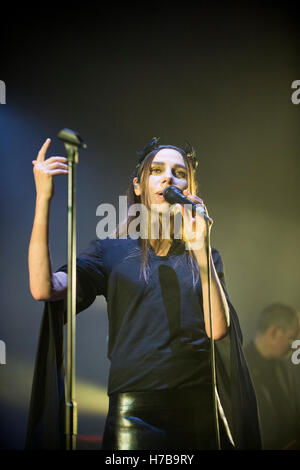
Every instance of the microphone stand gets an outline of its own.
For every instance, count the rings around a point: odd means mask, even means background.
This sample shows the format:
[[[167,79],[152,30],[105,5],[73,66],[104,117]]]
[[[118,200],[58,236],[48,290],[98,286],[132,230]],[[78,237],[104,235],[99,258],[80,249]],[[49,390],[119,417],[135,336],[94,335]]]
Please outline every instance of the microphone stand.
[[[211,364],[213,395],[213,401],[214,417],[215,427],[217,446],[217,450],[221,450],[220,437],[219,421],[218,408],[217,398],[216,377],[215,347],[213,333],[212,319],[211,296],[211,272],[210,239],[210,233],[208,221],[206,215],[204,218],[206,223],[207,237],[206,251],[207,257],[207,263],[208,285],[208,292],[209,310],[209,314],[211,341]]]
[[[69,169],[68,176],[68,276],[67,299],[67,359],[66,382],[66,409],[65,420],[66,450],[76,450],[77,422],[77,404],[75,400],[75,356],[76,312],[76,201],[75,197],[76,193],[76,165],[78,162],[78,151],[79,147],[88,148],[77,133],[69,129],[62,129],[58,134],[58,138],[64,142]]]

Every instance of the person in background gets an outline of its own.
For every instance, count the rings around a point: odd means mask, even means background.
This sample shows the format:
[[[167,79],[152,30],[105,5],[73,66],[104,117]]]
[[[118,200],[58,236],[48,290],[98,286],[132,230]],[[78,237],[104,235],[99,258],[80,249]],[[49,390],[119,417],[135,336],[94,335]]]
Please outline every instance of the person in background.
[[[256,393],[258,405],[263,445],[263,449],[281,450],[286,449],[300,449],[300,366],[293,363],[290,356],[292,342],[299,337],[299,317],[297,311],[290,307],[281,303],[276,303],[266,307],[261,313],[258,320],[255,337],[245,348],[245,354]]]

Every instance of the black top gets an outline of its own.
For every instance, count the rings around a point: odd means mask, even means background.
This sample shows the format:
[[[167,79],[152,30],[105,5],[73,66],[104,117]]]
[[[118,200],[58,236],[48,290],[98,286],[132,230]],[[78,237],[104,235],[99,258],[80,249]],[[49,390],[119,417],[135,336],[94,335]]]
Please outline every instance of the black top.
[[[192,290],[191,269],[185,264],[186,256],[180,243],[174,243],[166,257],[158,257],[150,249],[150,262],[153,269],[148,287],[137,274],[138,264],[134,259],[138,246],[135,240],[95,240],[86,252],[80,255],[77,265],[78,291],[77,312],[88,307],[99,293],[106,295],[110,319],[109,346],[108,354],[111,360],[110,391],[126,388],[144,387],[146,382],[152,389],[189,386],[196,381],[207,379],[208,343],[204,330],[201,289],[200,283]],[[64,338],[63,327],[67,317],[65,300],[45,302],[34,372],[26,438],[26,449],[65,449],[65,392]],[[230,327],[226,337],[215,342],[217,382],[218,393],[222,407],[221,416],[224,424],[228,424],[236,449],[261,449],[261,443],[256,400],[252,383],[242,349],[242,336],[237,314],[227,292],[221,258],[217,250],[212,249],[213,260],[229,307],[230,317]],[[164,371],[158,374],[146,360],[146,354]],[[130,361],[121,357],[125,347],[128,352],[134,351]],[[175,368],[180,367],[181,375],[174,376],[173,360],[177,360]],[[122,303],[117,290],[120,285],[124,293]],[[197,357],[199,361],[196,375],[192,369]],[[132,362],[139,365],[138,373],[132,370]],[[146,294],[145,310],[139,303]],[[147,365],[146,374],[140,367],[141,362]],[[135,247],[135,251],[128,256],[129,246]],[[166,280],[172,296],[166,294]],[[137,346],[137,342],[144,348],[144,354]],[[126,365],[124,371],[120,370],[122,363]],[[183,364],[189,364],[185,371]],[[111,317],[118,312],[116,319]],[[161,326],[158,319],[164,322]],[[169,373],[164,377],[166,369]],[[132,275],[135,279],[132,284]]]
[[[167,256],[157,256],[150,247],[149,252],[150,275],[147,284],[140,274],[141,249],[138,240],[128,239],[95,239],[77,259],[78,305],[78,312],[92,303],[97,295],[103,294],[107,301],[109,325],[108,357],[111,363],[108,387],[108,395],[116,392],[150,390],[198,386],[211,381],[209,341],[205,332],[202,299],[201,281],[199,275],[194,287],[189,256],[182,241],[173,241]],[[212,255],[216,270],[222,272],[222,262],[218,250],[212,249]],[[58,269],[67,272],[67,265]]]

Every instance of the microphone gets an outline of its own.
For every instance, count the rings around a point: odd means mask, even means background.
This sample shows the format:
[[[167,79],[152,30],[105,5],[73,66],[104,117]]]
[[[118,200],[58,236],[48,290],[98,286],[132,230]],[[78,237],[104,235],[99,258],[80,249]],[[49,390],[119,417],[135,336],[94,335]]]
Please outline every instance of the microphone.
[[[174,204],[178,203],[182,205],[188,205],[187,207],[190,211],[191,209],[194,215],[195,211],[197,214],[201,215],[205,218],[208,219],[208,217],[205,210],[201,205],[196,203],[188,198],[189,197],[184,196],[181,190],[177,187],[173,185],[170,185],[164,189],[163,194],[164,199],[170,204]]]

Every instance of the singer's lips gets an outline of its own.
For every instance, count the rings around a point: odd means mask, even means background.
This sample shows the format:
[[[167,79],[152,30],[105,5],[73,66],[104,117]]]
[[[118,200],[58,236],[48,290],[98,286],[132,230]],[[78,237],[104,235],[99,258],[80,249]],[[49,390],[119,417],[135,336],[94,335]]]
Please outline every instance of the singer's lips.
[[[163,195],[163,190],[159,191],[158,190],[155,194],[161,201],[165,201],[165,199]]]
[[[162,195],[163,193],[169,186],[164,187],[162,190],[157,191],[156,194],[158,194]]]

